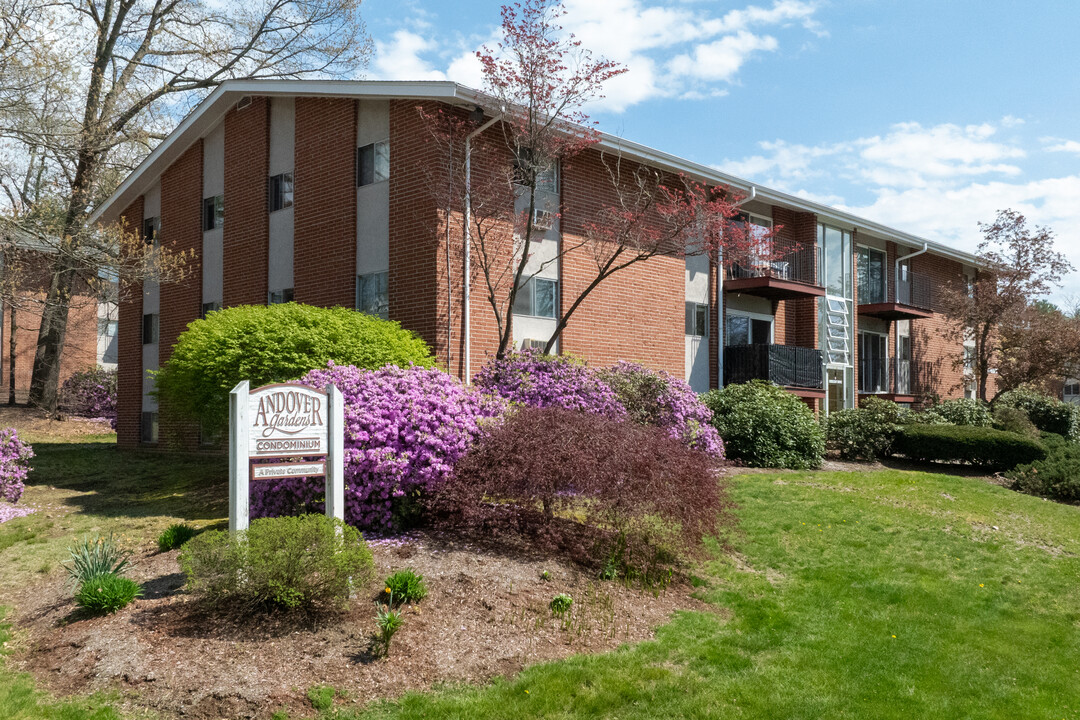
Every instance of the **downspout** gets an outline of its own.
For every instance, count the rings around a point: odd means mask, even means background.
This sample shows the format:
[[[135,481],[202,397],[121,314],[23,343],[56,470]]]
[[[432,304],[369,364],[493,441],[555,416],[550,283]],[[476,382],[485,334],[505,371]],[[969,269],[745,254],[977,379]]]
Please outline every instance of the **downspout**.
[[[500,113],[482,125],[467,136],[465,140],[465,235],[463,293],[464,341],[465,348],[464,353],[463,381],[467,383],[471,382],[471,311],[470,307],[471,287],[471,145],[472,139],[487,129],[504,116]]]
[[[898,286],[900,272],[899,274],[900,263],[922,254],[927,253],[929,249],[928,243],[924,243],[922,249],[904,256],[902,257],[898,257],[895,261],[894,284],[894,297],[896,297],[896,286]]]

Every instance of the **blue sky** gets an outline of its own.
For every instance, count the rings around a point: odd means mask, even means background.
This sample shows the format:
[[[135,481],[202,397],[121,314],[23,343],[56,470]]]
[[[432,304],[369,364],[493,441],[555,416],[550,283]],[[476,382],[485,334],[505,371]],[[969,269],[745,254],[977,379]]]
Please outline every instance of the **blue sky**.
[[[1080,0],[759,0],[566,0],[564,25],[596,53],[625,64],[630,71],[608,86],[606,98],[588,109],[604,130],[781,189],[843,208],[901,229],[973,251],[980,237],[976,222],[991,220],[998,208],[1014,207],[1057,233],[1059,247],[1080,268],[1080,51],[1076,46]],[[450,79],[477,87],[481,81],[472,51],[497,37],[499,2],[364,0],[363,12],[377,49],[365,75],[379,79]],[[1055,299],[1080,298],[1080,273],[1073,273]]]

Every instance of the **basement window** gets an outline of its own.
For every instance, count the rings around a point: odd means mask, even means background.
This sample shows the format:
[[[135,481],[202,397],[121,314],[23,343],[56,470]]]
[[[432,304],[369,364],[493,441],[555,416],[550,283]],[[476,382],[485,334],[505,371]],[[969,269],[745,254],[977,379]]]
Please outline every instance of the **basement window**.
[[[144,411],[141,413],[140,434],[140,441],[144,443],[158,443],[158,412]]]
[[[388,272],[381,272],[359,275],[357,279],[357,310],[387,320],[389,316],[388,289]]]
[[[202,303],[200,319],[205,319],[210,312],[213,312],[221,309],[221,305],[220,302],[213,301]]]
[[[268,305],[288,303],[293,301],[294,293],[293,288],[281,289],[283,290],[270,291],[268,295]]]

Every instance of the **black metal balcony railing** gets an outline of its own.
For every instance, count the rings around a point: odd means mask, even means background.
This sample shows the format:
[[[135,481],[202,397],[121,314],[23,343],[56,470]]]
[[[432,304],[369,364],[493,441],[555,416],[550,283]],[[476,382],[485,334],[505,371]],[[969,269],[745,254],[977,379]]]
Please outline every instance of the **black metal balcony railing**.
[[[724,384],[742,383],[754,379],[767,380],[781,386],[812,389],[823,389],[822,355],[819,349],[775,344],[728,345],[724,349]]]
[[[860,305],[887,303],[894,303],[927,310],[932,309],[932,285],[929,277],[920,273],[908,272],[906,280],[898,279],[887,296],[884,282],[879,279],[860,279],[858,290],[858,301]]]
[[[737,256],[728,255],[727,279],[766,277],[817,285],[816,265],[817,255],[815,244],[800,244],[780,238],[773,238],[762,243],[757,250],[740,251]]]
[[[859,358],[859,370],[858,393],[866,394],[922,395],[931,392],[933,387],[934,364],[929,362],[921,361],[904,360],[893,358]]]

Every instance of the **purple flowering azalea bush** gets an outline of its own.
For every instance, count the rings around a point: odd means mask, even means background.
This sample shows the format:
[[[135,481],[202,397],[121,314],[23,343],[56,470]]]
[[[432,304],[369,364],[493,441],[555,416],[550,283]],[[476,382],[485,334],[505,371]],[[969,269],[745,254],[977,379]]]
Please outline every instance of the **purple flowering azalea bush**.
[[[19,501],[24,491],[26,478],[31,468],[29,462],[34,455],[31,445],[19,439],[14,428],[0,429],[0,501],[13,504]],[[34,510],[28,508],[17,508],[0,503],[0,522],[28,514]]]
[[[75,373],[65,380],[60,389],[59,405],[66,413],[82,417],[108,420],[115,431],[116,425],[117,371],[96,367]]]
[[[718,459],[725,459],[724,443],[711,423],[712,413],[686,381],[663,371],[656,371],[635,363],[620,361],[611,367],[599,370],[598,375],[614,392],[632,420],[640,424],[654,426],[665,430],[670,437],[683,441],[688,447],[700,450]]]
[[[528,350],[511,353],[503,358],[491,358],[472,379],[475,385],[512,403],[530,407],[556,407],[596,414],[615,419],[624,419],[627,414],[614,391],[591,369],[582,361],[564,356],[545,355],[536,350]]]
[[[461,384],[456,378],[434,368],[388,366],[374,371],[330,363],[326,369],[311,370],[301,380],[304,384],[321,389],[332,382],[341,390],[345,401],[345,521],[351,525],[377,530],[392,530],[395,501],[407,496],[432,492],[448,479],[454,466],[486,428],[506,411],[506,402]],[[251,488],[251,517],[260,517],[324,511],[324,479],[320,478],[257,481]]]

